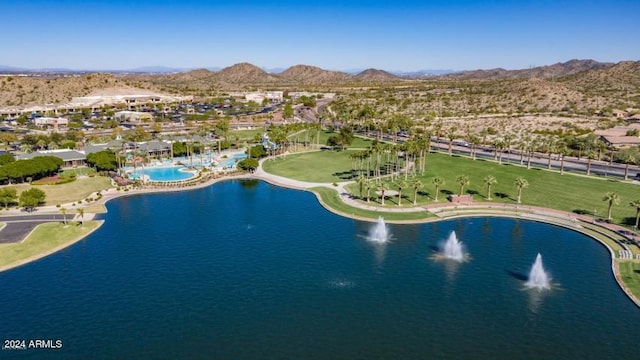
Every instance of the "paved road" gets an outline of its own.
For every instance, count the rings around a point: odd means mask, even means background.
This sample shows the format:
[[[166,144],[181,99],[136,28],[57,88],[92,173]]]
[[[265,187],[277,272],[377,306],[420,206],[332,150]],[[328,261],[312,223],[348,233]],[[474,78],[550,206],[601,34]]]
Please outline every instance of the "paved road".
[[[45,214],[41,215],[27,215],[5,216],[0,216],[0,221],[7,224],[0,231],[0,243],[12,243],[19,242],[25,239],[28,234],[38,225],[44,223],[56,221],[58,222],[62,221],[62,214]],[[71,220],[74,215],[67,215],[67,220]]]

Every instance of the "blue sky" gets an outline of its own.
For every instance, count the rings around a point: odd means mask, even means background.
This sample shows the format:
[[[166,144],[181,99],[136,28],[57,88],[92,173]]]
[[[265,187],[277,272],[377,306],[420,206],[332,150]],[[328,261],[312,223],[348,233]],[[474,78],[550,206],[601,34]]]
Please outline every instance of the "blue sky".
[[[336,70],[374,68],[389,70],[452,69],[526,68],[577,59],[591,59],[602,61],[640,60],[640,1],[568,0],[420,1],[253,1],[81,0],[0,0],[0,64],[27,68],[124,69],[154,65],[185,68],[228,66],[240,62],[249,62],[258,66],[271,68],[305,64]]]

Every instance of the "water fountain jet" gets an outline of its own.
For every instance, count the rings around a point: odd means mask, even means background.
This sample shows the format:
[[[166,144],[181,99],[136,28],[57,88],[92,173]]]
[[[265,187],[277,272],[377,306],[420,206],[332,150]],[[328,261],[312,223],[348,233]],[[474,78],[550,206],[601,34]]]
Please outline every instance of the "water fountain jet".
[[[545,271],[543,266],[541,254],[538,253],[530,271],[529,275],[528,280],[525,284],[528,288],[534,288],[539,290],[550,289],[550,277]]]
[[[452,231],[446,242],[445,242],[443,247],[442,252],[443,257],[449,259],[461,262],[464,260],[465,255],[463,251],[462,244],[457,238],[455,231]]]
[[[383,218],[379,217],[377,222],[375,226],[371,228],[368,239],[375,242],[380,243],[384,243],[388,242],[389,238],[389,233],[386,225]]]

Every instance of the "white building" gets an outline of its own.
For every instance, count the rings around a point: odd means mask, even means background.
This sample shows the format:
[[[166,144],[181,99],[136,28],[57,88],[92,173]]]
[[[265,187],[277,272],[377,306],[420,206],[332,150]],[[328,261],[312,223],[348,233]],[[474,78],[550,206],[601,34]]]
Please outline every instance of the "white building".
[[[146,121],[151,121],[153,118],[152,114],[147,112],[125,111],[114,112],[114,119],[123,122],[138,123]]]
[[[59,126],[68,126],[69,121],[65,118],[57,117],[59,118],[47,117],[38,117],[33,120],[34,125],[39,126],[51,126],[55,128]]]

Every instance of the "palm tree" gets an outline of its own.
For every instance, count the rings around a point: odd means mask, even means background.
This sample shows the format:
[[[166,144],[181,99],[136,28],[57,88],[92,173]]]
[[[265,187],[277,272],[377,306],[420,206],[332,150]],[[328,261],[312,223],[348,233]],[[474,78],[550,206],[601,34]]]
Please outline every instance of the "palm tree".
[[[370,192],[373,186],[372,181],[367,179],[363,185],[366,193],[366,200],[368,204],[370,201]]]
[[[399,180],[398,182],[397,180],[396,186],[398,189],[398,206],[401,206],[402,192],[403,189],[407,187],[407,182],[403,180]]]
[[[389,190],[388,189],[388,185],[385,183],[383,182],[379,184],[378,188],[380,192],[381,201],[381,205],[383,205],[384,207],[385,197],[385,191]]]
[[[527,180],[521,177],[518,177],[515,182],[515,184],[517,188],[517,203],[519,204],[521,203],[521,199],[522,189],[529,186],[527,185],[529,185]]]
[[[491,175],[489,175],[485,177],[483,181],[487,187],[487,200],[492,200],[491,193],[491,186],[495,183],[497,183],[497,179]]]
[[[617,193],[613,192],[607,192],[604,197],[603,200],[608,202],[608,206],[607,217],[608,220],[611,220],[611,216],[612,208],[614,204],[618,205],[620,201],[620,197]]]
[[[359,193],[361,199],[363,196],[363,191],[365,183],[367,180],[364,176],[360,175],[357,179],[356,183],[358,184],[359,188]]]
[[[63,218],[63,223],[65,227],[67,224],[66,218],[67,210],[66,208],[62,207],[60,209],[60,213],[62,214]]]
[[[625,167],[624,180],[628,180],[629,165],[634,163],[636,162],[636,158],[634,154],[630,152],[626,152],[623,157],[622,160],[625,165]]]
[[[81,227],[85,226],[84,225],[84,221],[83,216],[84,218],[84,212],[85,212],[83,208],[79,208],[78,207],[77,212],[81,219]]]
[[[447,138],[449,141],[448,146],[448,150],[449,156],[452,156],[452,148],[453,140],[457,137],[456,130],[457,132],[457,127],[453,126],[455,127],[450,128],[447,133]]]
[[[587,167],[586,174],[590,176],[592,161],[593,160],[597,158],[597,153],[593,150],[587,150],[585,154],[585,155],[587,158]]]
[[[635,227],[637,230],[639,225],[640,219],[640,199],[636,200],[634,200],[629,203],[630,206],[635,207],[636,211],[636,216]]]
[[[569,153],[569,149],[565,141],[562,140],[557,143],[556,147],[556,151],[557,151],[560,157],[561,162],[560,167],[560,175],[564,175],[564,167],[565,157],[570,154]]]
[[[414,197],[413,204],[416,205],[417,205],[417,196],[418,190],[422,188],[423,187],[423,183],[419,180],[417,179],[412,182],[412,186],[414,191]]]
[[[445,182],[443,178],[439,177],[435,177],[432,179],[432,183],[435,187],[435,195],[434,199],[437,203],[438,199],[439,187],[445,184]]]
[[[467,175],[460,175],[456,178],[456,182],[460,185],[460,191],[459,195],[463,195],[465,186],[469,185],[470,181]]]

